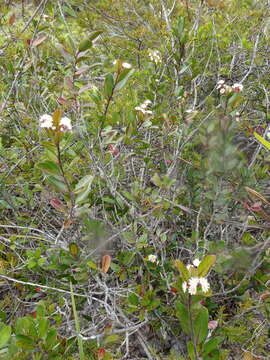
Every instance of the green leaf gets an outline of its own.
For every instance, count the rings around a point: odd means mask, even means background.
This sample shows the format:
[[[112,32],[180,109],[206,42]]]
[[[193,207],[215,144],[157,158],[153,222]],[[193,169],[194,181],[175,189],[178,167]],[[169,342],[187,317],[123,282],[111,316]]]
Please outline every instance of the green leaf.
[[[131,75],[133,74],[135,70],[133,69],[127,69],[123,71],[122,71],[118,79],[118,81],[115,87],[115,90],[119,90],[123,88],[126,84]]]
[[[182,277],[182,278],[184,281],[188,281],[190,277],[189,271],[188,271],[186,267],[181,261],[177,259],[176,261],[175,259],[175,265],[178,270],[180,273]]]
[[[76,243],[70,243],[69,246],[69,250],[70,254],[74,257],[77,257],[79,252],[79,249]]]
[[[104,201],[106,203],[114,204],[117,202],[115,200],[108,197],[102,197],[102,201]]]
[[[59,166],[54,162],[49,160],[48,160],[39,163],[35,166],[39,169],[43,171],[47,174],[54,175],[61,175]]]
[[[132,293],[128,296],[128,300],[129,304],[134,305],[132,306],[137,306],[139,303],[139,299],[137,295],[133,293]]]
[[[235,107],[235,105],[236,105],[240,102],[241,98],[240,94],[236,92],[237,93],[235,93],[231,96],[230,97],[228,101],[228,105],[232,106],[230,107]]]
[[[150,311],[155,309],[160,306],[160,299],[156,298],[155,299],[151,299],[149,305],[147,306],[147,310],[149,310]]]
[[[188,311],[186,307],[180,302],[179,301],[175,303],[176,313],[176,314],[179,319],[182,329],[188,336],[190,333],[190,323]]]
[[[220,353],[218,349],[214,349],[212,352],[207,355],[205,355],[203,356],[203,360],[220,360]]]
[[[28,334],[30,328],[35,326],[35,323],[33,318],[27,317],[21,317],[23,318],[18,318],[16,322],[15,331],[16,334]]]
[[[98,30],[96,31],[92,31],[94,32],[90,33],[89,40],[94,41],[97,37],[103,33],[103,32],[102,30]]]
[[[208,332],[208,310],[204,307],[202,307],[199,311],[199,312],[194,322],[194,330],[196,338],[196,343],[198,344],[202,344],[205,340],[207,336]]]
[[[269,142],[261,136],[256,132],[254,132],[254,135],[259,142],[269,150],[270,150],[270,142]]]
[[[188,354],[191,360],[195,360],[196,359],[195,354],[194,346],[192,342],[190,340],[187,345]]]
[[[6,345],[9,340],[11,336],[11,326],[2,324],[0,330],[0,348],[1,348]]]
[[[88,261],[87,264],[88,267],[94,270],[97,270],[98,268],[96,264],[97,263],[95,263],[92,261]]]
[[[222,342],[222,337],[212,337],[214,338],[210,338],[203,346],[203,355],[207,355],[211,352],[217,348],[218,344]]]
[[[198,267],[198,275],[199,277],[203,277],[207,275],[211,267],[215,262],[216,260],[216,256],[214,255],[208,255],[202,260]]]
[[[104,87],[104,91],[106,98],[110,98],[112,96],[114,85],[114,79],[112,74],[110,73],[106,75],[105,80]]]
[[[46,311],[45,304],[43,302],[39,302],[39,303],[36,309],[36,316],[39,317],[45,317]]]
[[[53,119],[53,124],[56,128],[57,129],[59,128],[61,117],[62,119],[62,110],[60,109],[56,109],[53,113],[52,115]]]
[[[51,349],[58,343],[57,336],[57,332],[55,328],[51,328],[53,329],[50,329],[47,335],[45,344],[47,349]]]
[[[37,319],[38,325],[38,334],[41,339],[45,337],[49,328],[49,321],[48,319],[44,317],[41,317]]]
[[[151,182],[155,185],[159,187],[161,187],[163,184],[158,174],[156,172],[152,178],[151,177]]]
[[[88,38],[84,39],[80,42],[78,50],[81,52],[85,51],[89,49],[93,46],[93,42],[103,31],[101,30],[96,31],[92,32]]]
[[[88,196],[91,190],[91,187],[94,177],[93,175],[86,175],[78,182],[75,188],[74,192],[76,195],[76,201],[75,199],[76,204],[78,204],[84,201]]]
[[[81,52],[85,51],[91,48],[93,44],[92,40],[88,38],[83,40],[82,40],[79,45],[78,51]]]
[[[109,344],[116,343],[119,339],[119,335],[117,334],[112,334],[108,336],[104,339],[104,345]]]
[[[36,345],[35,341],[30,338],[30,337],[20,334],[19,334],[17,335],[16,336],[16,345],[22,348],[23,349],[31,350],[34,349],[35,345]]]
[[[65,183],[57,178],[53,176],[51,176],[51,175],[47,177],[47,180],[59,191],[64,192],[68,192],[68,189]]]

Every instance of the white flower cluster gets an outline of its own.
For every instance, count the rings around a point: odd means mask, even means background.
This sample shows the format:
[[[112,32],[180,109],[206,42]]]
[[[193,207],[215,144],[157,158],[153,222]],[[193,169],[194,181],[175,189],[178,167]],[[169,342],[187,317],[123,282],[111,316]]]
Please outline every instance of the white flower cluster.
[[[235,92],[239,92],[243,91],[243,85],[239,83],[236,83],[231,86],[226,84],[225,81],[226,80],[219,80],[217,84],[217,88],[219,91],[221,95],[227,94],[233,91]]]
[[[139,106],[135,107],[135,110],[141,112],[143,114],[151,114],[154,113],[150,110],[147,110],[147,108],[152,102],[149,100],[145,100],[144,103]]]
[[[182,286],[183,292],[186,292],[188,289],[189,294],[192,295],[196,295],[197,291],[197,288],[200,284],[202,291],[206,293],[210,289],[210,285],[207,279],[203,277],[199,278],[197,277],[193,277],[189,279],[188,284],[187,282],[183,282]]]
[[[132,67],[132,65],[126,62],[122,62],[119,60],[114,60],[113,65],[117,65],[121,68],[126,69],[131,69]]]
[[[53,124],[53,118],[51,115],[45,114],[40,117],[39,122],[41,128],[45,128],[49,129],[56,130],[56,128]],[[59,130],[62,132],[67,131],[71,131],[72,129],[71,121],[68,117],[64,117],[60,119]]]
[[[158,263],[157,258],[157,256],[152,254],[150,256],[149,254],[147,260],[150,262],[154,263]]]
[[[158,50],[154,50],[148,49],[148,53],[150,60],[154,62],[156,64],[162,63],[160,62],[162,61],[160,52]]]
[[[182,285],[182,289],[185,294],[188,290],[188,293],[191,295],[196,295],[198,286],[200,286],[202,291],[202,292],[206,293],[209,291],[210,287],[210,285],[206,277],[192,277],[187,281],[189,282],[184,281]],[[200,261],[199,259],[195,259],[192,264],[187,265],[187,269],[191,272],[192,269],[198,267],[200,263]]]

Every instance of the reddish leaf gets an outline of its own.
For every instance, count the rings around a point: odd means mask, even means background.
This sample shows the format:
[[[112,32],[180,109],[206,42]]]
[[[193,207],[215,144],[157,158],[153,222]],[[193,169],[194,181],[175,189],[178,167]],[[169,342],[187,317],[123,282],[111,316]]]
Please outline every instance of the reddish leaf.
[[[108,150],[111,154],[115,156],[119,155],[120,152],[119,152],[113,144],[109,144],[108,146]]]
[[[267,300],[270,296],[270,292],[266,292],[264,293],[260,296],[260,300],[263,301]]]
[[[249,135],[253,135],[254,134],[254,130],[252,128],[248,127],[247,130],[247,134]]]
[[[64,81],[67,88],[71,89],[72,91],[73,87],[73,82],[71,77],[67,76],[68,77],[65,77]]]
[[[88,65],[84,65],[80,67],[75,73],[76,76],[78,76],[85,72],[89,69],[89,66]]]
[[[263,136],[265,129],[261,126],[256,126],[254,130],[260,135]]]
[[[8,21],[9,26],[10,25],[13,25],[16,19],[16,15],[14,12],[10,17]]]
[[[43,35],[39,37],[33,41],[31,45],[34,47],[36,47],[40,45],[42,43],[47,39],[47,35]]]
[[[104,348],[100,348],[98,351],[98,360],[102,360],[106,354],[106,350]]]
[[[241,203],[244,208],[248,210],[251,210],[250,206],[247,202],[243,201]]]
[[[30,213],[24,212],[20,214],[22,215],[20,216],[26,217],[30,217],[33,215]]]
[[[67,218],[64,222],[63,226],[65,227],[63,228],[69,228],[72,223],[72,219],[71,218]]]
[[[262,203],[263,202],[259,201],[254,203],[250,206],[250,210],[256,212],[258,212],[262,210],[261,205],[262,207]]]
[[[62,105],[64,105],[68,104],[67,100],[62,97],[58,97],[60,98],[57,98],[57,102]]]
[[[110,267],[111,261],[111,256],[109,255],[104,255],[102,259],[102,263],[101,270],[105,273],[107,273]]]
[[[213,330],[217,328],[218,324],[218,321],[214,320],[212,320],[208,322],[208,328],[209,330]]]
[[[63,205],[60,200],[56,199],[53,199],[50,201],[50,205],[56,209],[56,210],[64,212],[62,211],[65,211],[65,207]]]

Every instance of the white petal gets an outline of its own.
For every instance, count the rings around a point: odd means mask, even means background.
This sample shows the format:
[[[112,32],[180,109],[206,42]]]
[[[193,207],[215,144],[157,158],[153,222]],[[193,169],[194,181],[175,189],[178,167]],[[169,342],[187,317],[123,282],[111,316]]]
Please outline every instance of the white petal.
[[[67,117],[63,117],[60,121],[60,128],[62,131],[67,130],[72,130],[71,120]]]
[[[208,292],[209,288],[210,290],[210,285],[207,279],[203,277],[204,278],[199,278],[199,282],[202,288],[203,293],[204,292]]]
[[[132,65],[128,63],[124,62],[123,64],[122,62],[122,67],[126,69],[131,69],[132,67]]]
[[[194,278],[190,278],[189,281],[189,291],[190,295],[195,295],[197,291],[197,287],[200,281],[200,279],[195,277]]]
[[[148,261],[149,261],[153,263],[155,263],[157,260],[157,256],[152,254],[148,256]]]
[[[187,291],[187,282],[183,282],[182,285],[182,289],[184,293]]]
[[[200,263],[200,260],[199,259],[195,259],[193,262],[193,265],[196,267],[198,267]]]
[[[53,119],[51,115],[45,114],[41,116],[39,120],[40,126],[42,128],[51,128],[53,123]]]

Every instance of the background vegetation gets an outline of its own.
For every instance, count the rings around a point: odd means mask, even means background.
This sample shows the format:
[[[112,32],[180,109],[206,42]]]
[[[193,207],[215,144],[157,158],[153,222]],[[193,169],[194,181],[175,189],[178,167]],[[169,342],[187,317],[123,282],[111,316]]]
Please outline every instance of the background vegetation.
[[[101,0],[94,2],[86,0],[52,1],[5,0],[0,2],[0,268],[0,359],[66,359],[153,359],[168,360],[197,359],[268,359],[270,351],[269,334],[269,270],[270,258],[269,141],[269,23],[270,3],[266,0]],[[194,279],[200,281],[192,292]]]

